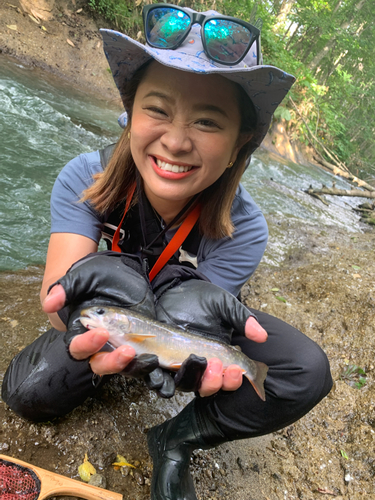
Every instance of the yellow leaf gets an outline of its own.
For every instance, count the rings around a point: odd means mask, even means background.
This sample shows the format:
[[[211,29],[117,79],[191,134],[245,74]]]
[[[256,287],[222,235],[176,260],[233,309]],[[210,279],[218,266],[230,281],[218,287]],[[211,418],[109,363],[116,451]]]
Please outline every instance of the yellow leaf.
[[[131,464],[128,463],[124,457],[124,456],[117,454],[116,458],[116,462],[112,463],[112,465],[116,468],[125,466],[135,468],[135,466]]]
[[[47,29],[43,26],[41,26],[41,29],[47,32]]]
[[[32,15],[30,14],[28,14],[29,16],[35,23],[40,24],[38,20]]]
[[[78,14],[82,12],[84,10],[81,8],[77,10],[76,13]]]
[[[7,25],[7,26],[9,29],[17,31],[17,26],[15,25]]]
[[[75,44],[69,39],[65,40],[67,41],[67,43],[73,47],[75,47]]]
[[[96,474],[96,470],[92,464],[88,461],[88,456],[86,452],[85,456],[84,461],[78,468],[78,472],[80,477],[84,482],[88,482],[90,479],[91,475]]]
[[[112,463],[112,465],[117,467],[121,467],[125,466],[135,468],[135,466],[125,461],[119,461],[121,462],[116,462]]]

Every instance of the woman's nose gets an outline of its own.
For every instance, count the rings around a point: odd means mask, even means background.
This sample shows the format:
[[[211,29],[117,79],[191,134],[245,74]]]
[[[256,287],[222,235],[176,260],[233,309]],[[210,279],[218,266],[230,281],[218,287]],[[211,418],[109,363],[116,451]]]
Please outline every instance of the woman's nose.
[[[189,130],[187,127],[179,125],[171,124],[165,132],[161,137],[161,141],[164,146],[172,153],[177,154],[183,152],[190,152],[193,146],[192,141],[189,134]]]

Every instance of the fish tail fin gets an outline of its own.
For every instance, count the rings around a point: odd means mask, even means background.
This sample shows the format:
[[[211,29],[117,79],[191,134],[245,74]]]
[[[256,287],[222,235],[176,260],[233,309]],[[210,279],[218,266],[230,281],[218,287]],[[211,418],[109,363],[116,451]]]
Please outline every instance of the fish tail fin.
[[[264,381],[267,375],[268,370],[268,366],[262,362],[254,361],[255,365],[256,365],[257,369],[256,377],[252,380],[249,375],[246,372],[244,375],[249,381],[252,385],[254,389],[261,399],[264,401],[266,400],[264,386]]]

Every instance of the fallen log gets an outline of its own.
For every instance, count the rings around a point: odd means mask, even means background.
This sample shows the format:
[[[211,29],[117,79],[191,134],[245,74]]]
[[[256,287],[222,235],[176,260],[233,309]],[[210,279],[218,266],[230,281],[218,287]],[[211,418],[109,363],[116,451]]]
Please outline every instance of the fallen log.
[[[333,187],[334,188],[330,188],[323,186],[318,189],[314,188],[313,189],[311,185],[305,192],[313,196],[320,195],[348,196],[355,197],[361,197],[375,199],[375,191],[369,192],[371,191],[365,191],[357,189],[346,190]]]
[[[314,155],[314,159],[321,164],[331,171],[334,175],[338,175],[347,179],[355,183],[359,186],[372,192],[373,190],[375,193],[375,187],[372,186],[364,181],[353,175],[345,165],[332,155],[320,140],[316,136],[311,130],[302,114],[299,110],[292,98],[289,95],[289,100],[305,125],[308,132],[311,137],[323,150],[326,154],[335,164],[330,163],[325,160],[315,146],[315,144],[307,137],[310,144],[319,157],[315,156]]]
[[[375,187],[360,179],[355,176],[349,172],[344,171],[332,164],[321,158],[314,156],[314,159],[328,169],[335,175],[338,175],[347,179],[352,182],[356,183],[359,186],[371,192],[375,192]]]

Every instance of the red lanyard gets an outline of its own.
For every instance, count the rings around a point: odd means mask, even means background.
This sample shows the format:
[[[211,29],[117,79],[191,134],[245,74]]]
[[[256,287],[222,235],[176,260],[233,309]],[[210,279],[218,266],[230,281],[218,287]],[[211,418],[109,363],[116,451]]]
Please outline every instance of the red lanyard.
[[[197,204],[188,214],[175,234],[162,253],[149,273],[150,283],[174,254],[181,246],[194,226],[198,219],[201,211],[201,205]],[[119,252],[122,252],[118,244],[120,237],[120,233],[121,227],[129,207],[137,185],[134,184],[129,193],[126,203],[124,214],[119,224],[113,237],[112,246],[112,250]]]

